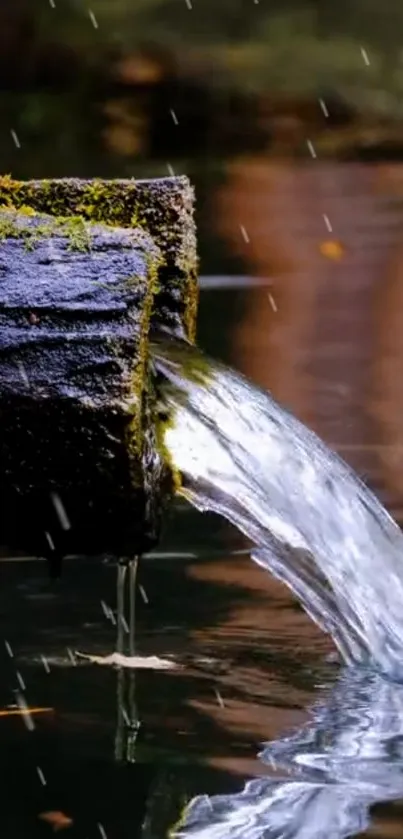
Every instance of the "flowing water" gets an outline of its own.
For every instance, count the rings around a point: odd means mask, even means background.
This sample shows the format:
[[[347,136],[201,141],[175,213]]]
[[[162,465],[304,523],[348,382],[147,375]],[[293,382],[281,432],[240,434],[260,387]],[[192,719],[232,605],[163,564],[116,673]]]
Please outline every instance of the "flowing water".
[[[167,340],[154,345],[157,368],[172,384],[163,391],[167,407],[173,416],[164,437],[171,459],[183,477],[183,492],[198,508],[220,513],[241,529],[255,544],[254,559],[286,583],[300,599],[305,609],[334,640],[347,663],[369,662],[396,679],[403,675],[403,536],[400,529],[375,497],[340,458],[335,455],[310,431],[274,401],[269,394],[256,388],[243,377],[221,364],[208,361],[193,347]]]
[[[259,759],[270,767],[275,777],[250,780],[240,794],[197,797],[186,810],[176,835],[201,839],[275,839],[296,837],[338,839],[366,829],[370,808],[375,802],[396,799],[403,795],[403,612],[403,537],[399,528],[380,503],[343,461],[266,393],[229,368],[205,358],[197,349],[172,339],[162,338],[154,342],[154,359],[162,384],[162,412],[166,421],[164,443],[182,481],[182,492],[198,509],[217,512],[236,524],[255,545],[252,557],[290,587],[310,615],[333,638],[347,666],[328,695],[311,711],[311,721],[289,737],[266,743]]]
[[[259,756],[262,762],[278,773],[278,777],[252,779],[239,794],[196,798],[189,806],[177,835],[197,839],[343,839],[366,829],[370,821],[370,806],[380,801],[395,800],[403,795],[403,688],[384,679],[381,675],[354,669],[344,672],[326,700],[312,709],[312,722],[287,738],[266,744]]]

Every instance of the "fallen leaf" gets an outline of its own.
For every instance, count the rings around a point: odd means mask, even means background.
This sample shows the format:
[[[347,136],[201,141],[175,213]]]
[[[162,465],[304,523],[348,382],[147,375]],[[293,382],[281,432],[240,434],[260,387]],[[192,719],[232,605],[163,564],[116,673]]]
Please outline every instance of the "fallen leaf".
[[[47,823],[50,824],[55,832],[69,827],[73,824],[73,820],[67,815],[60,811],[47,811],[40,814],[38,818]]]
[[[322,255],[329,259],[336,261],[340,260],[344,254],[344,249],[340,242],[336,240],[326,240],[321,243],[319,249]]]
[[[36,714],[43,713],[49,713],[54,711],[54,709],[50,707],[43,707],[25,708],[11,707],[13,708],[0,709],[0,717],[19,716]]]
[[[171,661],[154,656],[128,656],[115,652],[112,654],[104,656],[88,655],[76,651],[75,655],[92,663],[103,665],[113,665],[119,667],[138,669],[151,669],[156,670],[171,669],[175,669],[181,666]]]

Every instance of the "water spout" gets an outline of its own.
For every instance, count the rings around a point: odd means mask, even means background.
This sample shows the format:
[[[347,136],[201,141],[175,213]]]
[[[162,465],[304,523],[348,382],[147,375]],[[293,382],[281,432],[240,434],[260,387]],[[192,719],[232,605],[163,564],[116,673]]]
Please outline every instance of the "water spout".
[[[403,536],[399,528],[380,503],[349,467],[312,432],[274,401],[270,394],[254,386],[242,376],[224,365],[207,359],[195,347],[164,337],[153,342],[154,363],[161,380],[162,397],[171,420],[165,424],[164,444],[175,468],[181,473],[182,493],[200,509],[215,511],[224,516],[244,532],[255,545],[253,558],[289,586],[315,621],[332,636],[346,663],[371,663],[382,672],[398,680],[403,674]]]

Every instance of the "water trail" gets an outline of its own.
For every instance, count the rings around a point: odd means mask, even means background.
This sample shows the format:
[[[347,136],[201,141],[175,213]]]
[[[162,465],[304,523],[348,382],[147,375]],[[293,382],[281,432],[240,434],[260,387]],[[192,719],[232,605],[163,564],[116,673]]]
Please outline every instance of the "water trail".
[[[165,425],[164,444],[174,465],[182,475],[184,494],[200,509],[211,510],[223,515],[242,530],[255,544],[254,559],[287,584],[299,598],[305,609],[333,638],[347,663],[372,661],[380,670],[394,678],[401,678],[403,673],[403,536],[399,528],[376,498],[342,460],[322,443],[319,438],[273,400],[270,394],[254,386],[239,374],[221,364],[205,358],[195,347],[167,338],[159,338],[153,342],[153,359],[162,383],[163,402],[171,418]]]
[[[366,829],[370,819],[369,809],[373,804],[403,797],[403,686],[386,680],[379,674],[361,669],[346,669],[326,700],[312,709],[312,721],[288,738],[265,744],[259,758],[282,776],[260,778],[249,781],[239,794],[199,797],[191,801],[173,835],[190,839],[324,839],[344,839]]]

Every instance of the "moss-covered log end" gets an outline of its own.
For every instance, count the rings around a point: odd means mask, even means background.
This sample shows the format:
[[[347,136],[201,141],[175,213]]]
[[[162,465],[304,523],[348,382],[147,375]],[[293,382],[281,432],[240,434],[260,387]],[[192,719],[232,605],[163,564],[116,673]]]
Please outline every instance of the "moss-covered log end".
[[[0,206],[9,206],[27,211],[31,209],[57,217],[79,217],[92,222],[100,222],[121,227],[140,227],[151,235],[163,255],[158,271],[160,291],[155,300],[154,324],[167,327],[178,335],[194,340],[198,297],[196,236],[194,220],[194,190],[186,176],[181,176],[151,180],[100,180],[63,179],[18,181],[4,175],[0,179]]]
[[[0,488],[2,500],[1,544],[40,555],[76,553],[128,556],[147,550],[158,538],[162,502],[172,488],[172,478],[159,448],[154,425],[154,393],[148,374],[148,347],[151,327],[164,326],[188,337],[194,336],[196,298],[196,260],[190,184],[170,182],[102,182],[60,181],[19,183],[3,177],[0,181]]]

